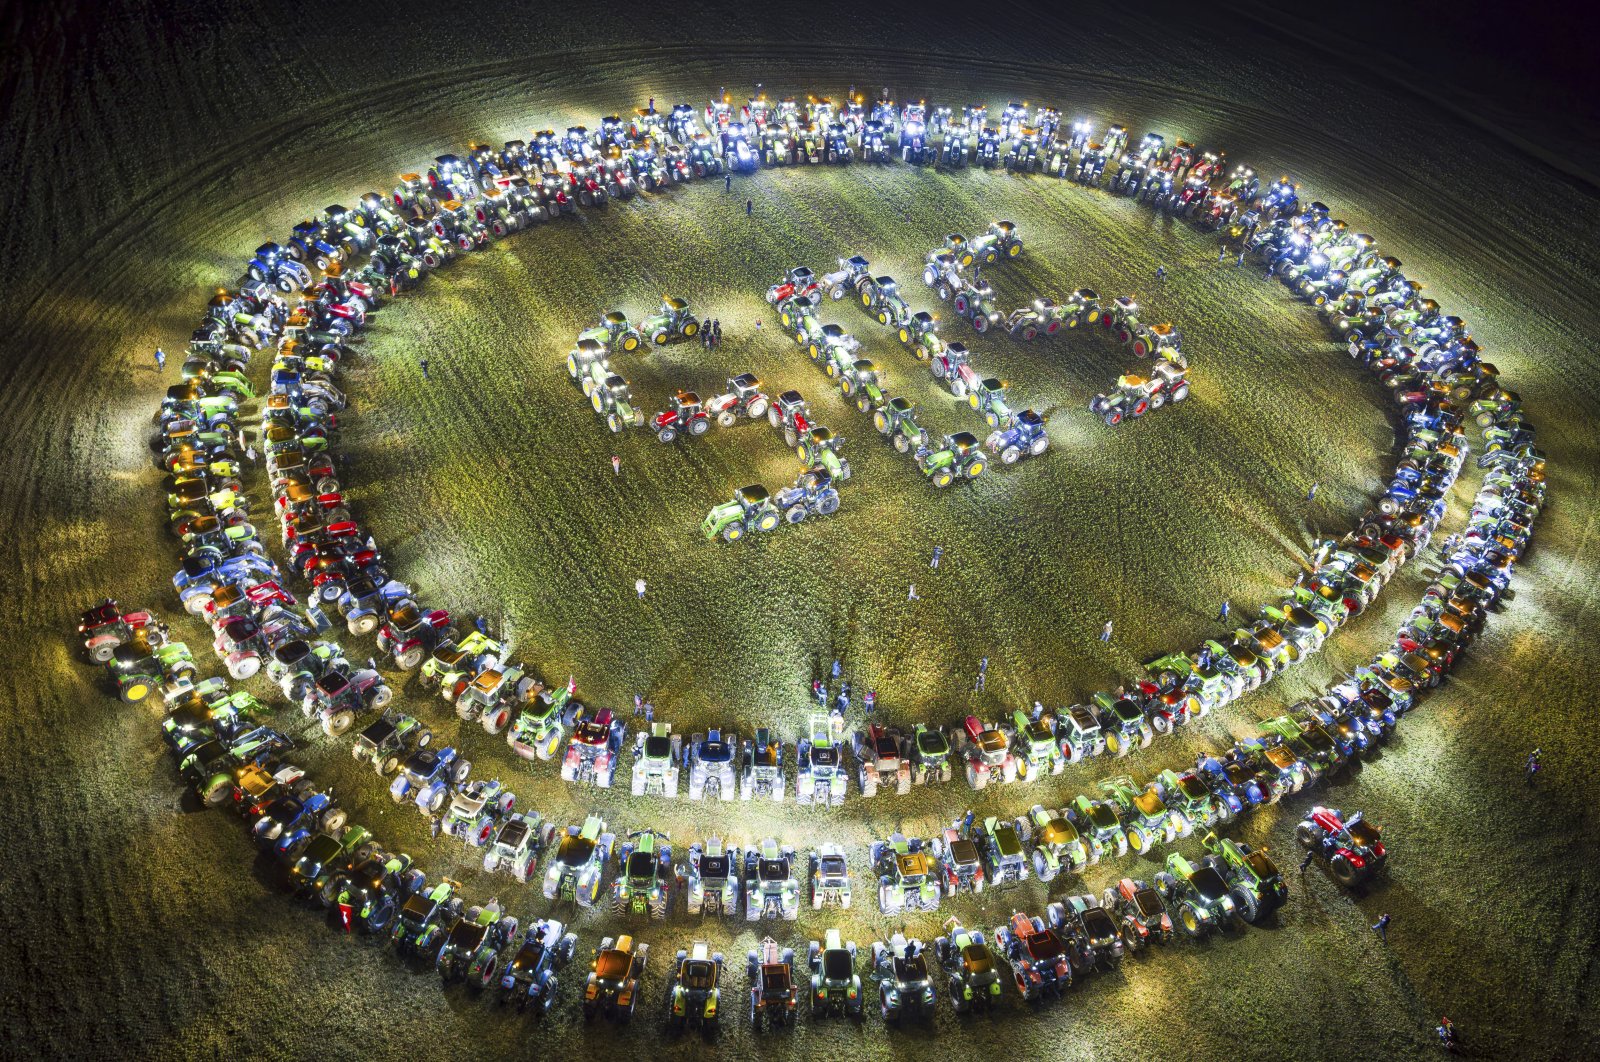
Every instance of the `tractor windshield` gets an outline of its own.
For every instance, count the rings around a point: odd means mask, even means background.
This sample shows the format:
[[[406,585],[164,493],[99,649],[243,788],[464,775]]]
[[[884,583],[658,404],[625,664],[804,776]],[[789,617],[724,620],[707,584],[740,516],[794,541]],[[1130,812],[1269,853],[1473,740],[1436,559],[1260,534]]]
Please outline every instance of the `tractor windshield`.
[[[579,866],[588,862],[595,848],[595,841],[581,836],[568,835],[561,840],[557,857],[559,862],[568,866]]]

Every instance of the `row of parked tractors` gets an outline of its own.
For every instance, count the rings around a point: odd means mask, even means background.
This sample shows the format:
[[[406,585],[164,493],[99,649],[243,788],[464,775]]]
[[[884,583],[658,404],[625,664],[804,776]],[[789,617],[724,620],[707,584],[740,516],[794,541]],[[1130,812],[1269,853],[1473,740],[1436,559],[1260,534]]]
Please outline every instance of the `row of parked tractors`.
[[[335,375],[379,299],[415,283],[460,248],[446,203],[418,197],[419,214],[403,220],[374,196],[358,212],[332,208],[297,227],[288,245],[264,245],[243,288],[214,297],[159,415],[158,453],[183,563],[173,583],[189,611],[210,620],[215,651],[241,680],[264,666],[281,692],[333,734],[385,709],[391,693],[377,669],[352,666],[333,643],[315,639],[336,611],[353,634],[373,634],[400,670],[427,666],[463,716],[501,729],[524,756],[553,755],[565,725],[575,728],[562,771],[574,781],[608,779],[624,736],[606,712],[580,716],[570,693],[548,695],[483,630],[461,637],[441,612],[424,609],[388,572],[374,543],[357,530],[339,494],[333,455],[341,397]],[[1381,376],[1402,407],[1410,441],[1390,489],[1350,537],[1322,546],[1313,570],[1234,639],[1161,659],[1132,691],[1025,722],[1032,734],[1024,750],[1005,729],[968,720],[956,742],[971,784],[1030,776],[1034,741],[1047,735],[1062,760],[1104,751],[1115,755],[1264,681],[1315,647],[1344,619],[1364,608],[1390,570],[1428,546],[1465,447],[1462,429],[1469,418],[1484,432],[1483,483],[1465,529],[1441,542],[1430,587],[1391,645],[1342,683],[1267,725],[1262,735],[1198,764],[1183,801],[1207,792],[1270,800],[1336,770],[1380,735],[1462,655],[1503,595],[1544,499],[1544,464],[1516,394],[1504,390],[1458,318],[1443,316],[1392,259],[1374,256],[1370,237],[1350,233],[1323,206],[1268,195],[1260,223],[1240,233],[1243,248],[1267,262],[1299,298],[1319,307],[1355,358]],[[226,794],[252,751],[281,749],[282,735],[257,726],[224,733],[215,724],[243,699],[218,679],[196,682],[193,656],[148,617],[107,604],[83,616],[84,648],[107,667],[126,701],[159,692],[167,706],[205,717],[184,771],[211,795]],[[267,558],[243,494],[236,432],[243,410],[259,399],[248,373],[255,351],[275,343],[270,389],[259,397],[262,433],[284,545],[312,600],[299,612],[276,563]],[[387,712],[373,720],[403,732],[395,746],[379,727],[368,739],[391,770],[431,747],[401,718]],[[433,800],[453,795],[458,759],[441,751],[413,765]],[[1142,833],[1153,795],[1166,807],[1176,789],[1161,782],[1129,798]],[[300,292],[292,313],[277,307],[273,287]],[[806,752],[815,802],[817,742]],[[413,222],[441,218],[441,227],[424,236]],[[363,244],[372,251],[364,268],[353,261]],[[1118,806],[1118,830],[1134,847]]]
[[[445,984],[460,982],[521,1009],[548,1010],[561,999],[561,974],[576,954],[577,936],[555,917],[531,918],[525,927],[497,898],[474,904],[452,877],[431,880],[408,853],[389,850],[290,759],[294,740],[260,721],[266,712],[254,696],[218,676],[195,681],[192,666],[167,669],[162,735],[181,777],[206,804],[236,812],[284,888],[343,931],[384,941],[408,963],[432,965]],[[1027,1002],[1058,995],[1078,978],[1117,966],[1129,952],[1182,935],[1194,938],[1268,917],[1288,899],[1288,888],[1266,852],[1208,832],[1198,863],[1174,851],[1152,881],[1123,877],[1102,892],[1070,895],[1035,918],[1019,912],[988,935],[950,918],[932,947],[899,933],[873,944],[863,970],[856,945],[834,928],[809,943],[805,967],[769,936],[746,956],[748,1016],[756,1026],[794,1022],[804,994],[810,1015],[862,1017],[874,988],[884,1020],[930,1019],[942,988],[957,1012],[990,1008],[1006,995],[1003,960],[1017,995]],[[606,894],[617,917],[666,918],[681,906],[689,914],[793,922],[806,902],[813,911],[851,908],[856,884],[844,846],[823,842],[800,858],[794,848],[769,837],[747,848],[714,837],[687,845],[678,864],[669,835],[642,829],[619,839],[597,815],[561,830],[497,786],[464,785],[469,767],[451,749],[433,750],[425,737],[405,762],[392,793],[410,780],[426,812],[457,782],[443,829],[484,850],[484,868],[525,882],[539,877],[546,898],[588,908]],[[1023,842],[1033,842],[1032,867],[1045,882],[1112,853],[1093,805],[1050,812],[1039,806],[1013,822],[967,816],[931,839],[909,839],[898,833],[869,846],[867,861],[885,914],[937,910],[942,899],[1016,884],[1030,874]],[[667,1028],[716,1030],[722,1020],[725,958],[700,940],[677,952],[659,997]],[[638,1009],[649,946],[625,935],[603,938],[594,951],[582,998],[585,1017],[632,1018]],[[146,612],[119,613],[108,603],[85,614],[80,625],[90,650],[111,637],[169,647],[162,627]],[[1385,857],[1373,834],[1317,808],[1301,827],[1304,843],[1332,848],[1342,860],[1361,835],[1374,872]],[[373,726],[353,748],[382,774],[394,751],[390,731]],[[881,770],[894,734],[877,728],[857,737],[857,756]],[[664,759],[671,730],[655,726],[638,744]],[[635,793],[648,786],[635,765]]]

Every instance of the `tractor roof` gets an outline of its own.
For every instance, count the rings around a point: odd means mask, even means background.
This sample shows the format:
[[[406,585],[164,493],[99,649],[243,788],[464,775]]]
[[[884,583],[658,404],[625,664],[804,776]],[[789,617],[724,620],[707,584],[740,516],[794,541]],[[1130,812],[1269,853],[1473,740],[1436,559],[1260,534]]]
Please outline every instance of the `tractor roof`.
[[[665,297],[663,300],[663,306],[673,311],[680,311],[686,309],[688,304],[682,299],[675,297]]]
[[[766,503],[770,496],[766,487],[760,484],[753,484],[739,488],[736,492],[737,498],[744,504],[748,506],[760,505]]]
[[[626,324],[628,319],[625,313],[617,310],[612,310],[605,314],[603,320],[609,324]]]

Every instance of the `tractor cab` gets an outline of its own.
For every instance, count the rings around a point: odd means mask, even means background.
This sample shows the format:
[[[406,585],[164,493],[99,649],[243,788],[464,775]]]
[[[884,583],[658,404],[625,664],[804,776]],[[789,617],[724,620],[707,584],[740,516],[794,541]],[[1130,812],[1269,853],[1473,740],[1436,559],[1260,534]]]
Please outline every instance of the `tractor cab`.
[[[770,506],[770,497],[767,488],[759,484],[753,484],[739,488],[735,492],[734,497],[746,514],[754,514]]]

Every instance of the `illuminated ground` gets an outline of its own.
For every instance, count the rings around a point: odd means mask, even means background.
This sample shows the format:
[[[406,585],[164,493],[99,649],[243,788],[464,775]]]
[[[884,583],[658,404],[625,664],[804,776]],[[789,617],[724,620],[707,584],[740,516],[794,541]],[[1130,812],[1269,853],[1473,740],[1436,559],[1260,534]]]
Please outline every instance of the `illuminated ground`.
[[[778,93],[883,75],[897,90],[1001,104],[1013,88],[1141,130],[1154,127],[1299,176],[1356,226],[1377,233],[1446,307],[1462,313],[1535,416],[1554,471],[1552,499],[1513,602],[1456,680],[1331,799],[1388,823],[1397,853],[1387,888],[1353,901],[1313,874],[1274,928],[1149,956],[1084,986],[1047,1017],[963,1028],[942,1014],[939,1051],[978,1052],[993,1041],[1087,1057],[1317,1057],[1362,1023],[1393,1053],[1424,1051],[1439,1012],[1463,1024],[1476,1051],[1499,1056],[1581,1055],[1593,1046],[1593,827],[1586,813],[1586,659],[1594,600],[1590,539],[1594,468],[1593,250],[1575,243],[1594,200],[1454,125],[1399,154],[1380,131],[1353,148],[1337,134],[1352,118],[1241,45],[1208,64],[1204,94],[1133,77],[1111,44],[1076,43],[1066,71],[1028,62],[980,65],[919,51],[952,45],[892,34],[899,51],[739,47],[709,68],[701,46],[658,45],[541,61],[460,28],[430,44],[422,67],[381,48],[321,75],[298,46],[274,53],[284,72],[258,84],[255,34],[197,36],[182,53],[219,56],[206,80],[125,24],[107,23],[96,45],[165,105],[76,96],[39,123],[35,152],[58,151],[46,130],[83,129],[4,236],[16,274],[6,308],[7,633],[13,646],[4,747],[13,852],[2,877],[16,954],[6,985],[8,1053],[187,1055],[234,1052],[400,1055],[422,1040],[480,1053],[517,1051],[529,1028],[353,942],[338,939],[272,891],[235,824],[182,808],[148,713],[122,711],[70,657],[61,635],[73,610],[102,593],[167,608],[170,561],[142,443],[161,385],[147,351],[180,346],[209,283],[230,276],[261,236],[472,135],[495,141],[657,97],[658,104],[763,80]],[[1209,244],[1130,205],[1054,183],[910,173],[763,174],[726,197],[716,185],[506,243],[387,311],[350,386],[354,497],[409,578],[453,607],[505,606],[521,651],[605,704],[645,690],[682,729],[723,719],[797,726],[811,669],[839,652],[896,721],[1068,699],[1124,676],[1143,656],[1209,632],[1219,598],[1251,606],[1292,573],[1309,527],[1345,528],[1391,461],[1384,407],[1304,310],[1258,280],[1215,265]],[[973,346],[1024,402],[1058,408],[1050,457],[938,497],[837,400],[794,348],[753,330],[768,273],[861,250],[927,305],[911,265],[948,227],[971,231],[996,214],[1015,217],[1030,243],[1025,262],[990,274],[1000,291],[1133,290],[1183,327],[1197,367],[1193,401],[1113,434],[1082,412],[1088,396],[1131,359],[1098,342]],[[605,303],[641,312],[665,290],[721,316],[729,339],[714,357],[688,345],[624,368],[651,410],[680,377],[703,391],[742,368],[803,392],[849,443],[855,474],[838,517],[740,548],[699,544],[693,525],[731,485],[761,479],[775,488],[793,465],[769,428],[747,425],[671,452],[643,435],[622,445],[623,480],[606,467],[613,445],[555,364],[573,330]],[[620,829],[661,824],[683,841],[708,833],[808,835],[788,815],[577,796],[544,768],[529,776],[476,730],[461,737],[481,770],[498,765],[525,800],[565,821],[592,801]],[[1411,572],[1311,667],[1129,765],[1153,774],[1358,660],[1389,634],[1421,584]],[[420,817],[396,811],[340,747],[314,743],[307,758],[377,834],[475,882],[459,845],[427,841]],[[973,804],[959,783],[929,797],[887,798],[824,816],[828,834],[863,845],[874,828],[928,829]],[[968,426],[911,361],[845,302],[830,308],[938,425]],[[889,1039],[874,1019],[862,1029],[806,1023],[776,1043],[821,1057],[930,1049],[916,1032]],[[679,919],[640,931],[658,950],[646,991],[658,991],[671,950],[702,934],[738,957],[757,936]],[[1108,771],[1100,764],[1036,789],[991,791],[976,806],[1011,811],[1079,791]],[[986,928],[1044,896],[1033,889],[955,912]],[[1520,760],[1533,743],[1546,750],[1545,791],[1524,799]],[[1258,815],[1240,835],[1289,851],[1287,824]],[[580,1024],[571,1005],[546,1024],[552,1044],[574,1043]],[[890,926],[863,907],[846,925],[863,946]],[[546,909],[506,881],[490,885],[522,916]],[[988,696],[965,694],[977,656],[992,657]],[[1383,910],[1396,915],[1386,951],[1365,927]],[[592,915],[579,924],[585,948],[617,923]],[[732,1021],[724,1049],[749,1048],[743,1019]],[[948,552],[937,578],[922,566],[934,541]],[[1091,639],[1108,615],[1119,633],[1109,650]],[[191,164],[173,180],[162,155],[168,146]],[[426,348],[436,380],[423,386],[413,362]],[[635,575],[651,580],[645,607],[631,600]],[[818,936],[826,922],[805,917],[792,932]],[[1479,209],[1501,187],[1518,198]]]

